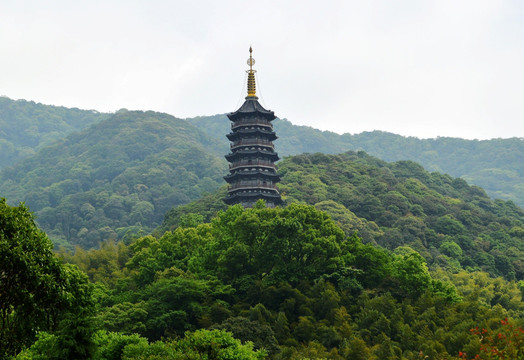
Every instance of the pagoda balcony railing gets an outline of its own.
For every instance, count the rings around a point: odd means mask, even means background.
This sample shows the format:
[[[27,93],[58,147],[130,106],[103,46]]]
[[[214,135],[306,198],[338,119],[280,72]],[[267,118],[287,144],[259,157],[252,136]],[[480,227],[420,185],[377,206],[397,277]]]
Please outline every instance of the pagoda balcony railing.
[[[270,168],[275,168],[274,164],[272,161],[264,160],[250,160],[252,161],[246,160],[241,160],[243,161],[238,161],[233,163],[229,165],[229,169],[233,169],[239,167],[263,166],[272,167]]]
[[[230,185],[229,190],[235,190],[244,188],[248,189],[251,188],[255,188],[271,190],[277,190],[275,185],[269,182],[257,181],[241,181]]]
[[[260,125],[264,126],[269,127],[273,130],[273,126],[270,122],[257,120],[249,120],[247,121],[239,121],[232,123],[231,124],[231,129],[234,129],[238,127],[247,126],[251,126]]]
[[[230,148],[239,147],[237,146],[254,145],[261,145],[266,147],[270,147],[274,149],[274,146],[271,141],[259,139],[244,139],[242,140],[236,141],[230,144]]]

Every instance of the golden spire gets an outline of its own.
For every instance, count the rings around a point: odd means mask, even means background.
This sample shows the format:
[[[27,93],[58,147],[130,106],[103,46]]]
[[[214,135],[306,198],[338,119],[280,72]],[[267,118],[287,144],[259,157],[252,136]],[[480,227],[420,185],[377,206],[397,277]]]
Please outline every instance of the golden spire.
[[[255,75],[254,77],[255,70],[252,69],[252,67],[255,63],[255,61],[252,57],[252,49],[251,47],[249,48],[250,56],[247,62],[250,67],[250,69],[248,72],[248,82],[247,86],[248,92],[248,97],[256,97],[256,92]]]

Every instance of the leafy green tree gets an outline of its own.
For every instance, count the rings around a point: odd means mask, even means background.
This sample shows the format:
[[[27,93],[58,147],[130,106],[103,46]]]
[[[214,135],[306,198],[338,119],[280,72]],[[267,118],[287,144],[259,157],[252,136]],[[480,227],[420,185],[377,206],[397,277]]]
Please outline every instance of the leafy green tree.
[[[288,281],[292,282],[311,277],[316,277],[327,272],[333,271],[340,265],[341,244],[344,238],[344,234],[325,213],[321,212],[310,206],[292,204],[285,208],[268,209],[262,206],[244,210],[239,205],[231,207],[226,211],[219,214],[212,222],[212,229],[213,240],[206,244],[206,256],[203,260],[205,268],[213,272],[217,272],[219,277],[225,279],[235,279],[247,274],[254,275],[259,280],[271,282]]]
[[[15,356],[15,360],[45,360],[55,358],[56,344],[57,336],[46,332],[41,332],[36,335],[37,340],[28,348],[24,350]]]
[[[316,341],[312,341],[302,346],[293,349],[289,349],[288,354],[283,354],[282,358],[290,359],[294,360],[309,359],[340,359],[340,357],[336,356],[336,351],[332,352],[327,351],[323,345]]]
[[[358,281],[364,288],[373,288],[382,286],[385,279],[391,276],[392,266],[392,255],[383,249],[369,244],[363,244],[360,238],[354,236],[349,239],[348,252],[345,256],[347,264],[354,267],[360,271],[355,274]]]
[[[242,317],[230,317],[219,325],[216,325],[211,328],[222,329],[231,333],[235,338],[241,340],[244,344],[248,341],[252,342],[255,350],[263,349],[270,355],[274,354],[279,351],[278,344],[273,331],[270,326]]]
[[[393,290],[399,297],[406,297],[417,298],[430,288],[431,284],[431,277],[427,268],[425,259],[417,253],[412,253],[406,256],[397,256],[392,264]]]
[[[435,230],[440,233],[448,235],[458,235],[466,231],[463,225],[451,215],[448,214],[441,217],[437,220]]]
[[[266,353],[262,350],[253,350],[253,345],[250,341],[242,344],[240,340],[235,339],[231,334],[223,330],[198,330],[192,333],[188,332],[182,339],[164,343],[159,342],[149,345],[141,344],[130,344],[125,347],[122,359],[127,360],[131,360],[182,359],[236,360],[248,360],[265,359]]]
[[[102,309],[97,315],[102,327],[103,328],[109,331],[117,331],[123,334],[130,335],[134,333],[138,333],[142,334],[146,332],[146,327],[145,323],[148,317],[147,304],[142,301],[137,303],[125,302],[115,304],[111,307]]]
[[[366,344],[361,338],[354,338],[350,339],[346,347],[344,347],[342,353],[346,359],[362,360],[366,360],[373,359],[372,355],[370,350]]]
[[[441,244],[440,248],[439,248],[442,253],[453,258],[460,258],[463,254],[462,250],[458,244],[453,241],[446,241]]]
[[[1,317],[0,330],[1,356],[13,355],[34,341],[36,333],[42,331],[50,331],[56,334],[57,347],[55,349],[71,355],[79,359],[89,357],[92,349],[90,338],[92,330],[89,321],[93,305],[92,288],[88,283],[87,276],[71,265],[63,265],[52,252],[52,244],[45,234],[36,227],[33,216],[25,206],[12,207],[6,204],[5,199],[0,199],[0,262],[1,266],[0,277],[0,311]]]
[[[95,349],[92,336],[95,329],[93,320],[94,300],[92,294],[92,286],[88,281],[87,275],[79,270],[76,266],[68,265],[64,266],[66,280],[67,292],[67,296],[62,306],[63,309],[60,315],[60,321],[55,332],[57,336],[56,340],[55,349],[53,356],[58,359],[62,359],[66,358],[73,359],[90,359]]]
[[[97,331],[93,336],[97,349],[97,350],[93,357],[94,360],[121,360],[122,358],[125,347],[132,344],[144,347],[148,346],[147,339],[141,337],[136,334],[126,335],[117,332]]]

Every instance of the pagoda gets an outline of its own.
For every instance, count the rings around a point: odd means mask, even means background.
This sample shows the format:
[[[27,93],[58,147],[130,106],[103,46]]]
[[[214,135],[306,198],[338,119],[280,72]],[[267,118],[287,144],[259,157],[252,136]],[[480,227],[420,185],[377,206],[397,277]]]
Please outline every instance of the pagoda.
[[[271,121],[276,118],[273,111],[264,109],[260,104],[256,95],[255,72],[253,68],[255,61],[252,57],[252,47],[249,48],[250,56],[247,62],[249,66],[247,86],[247,96],[242,106],[236,111],[227,115],[232,122],[231,126],[232,132],[226,135],[231,142],[230,146],[231,152],[225,157],[230,164],[229,167],[230,173],[223,178],[229,183],[228,195],[224,200],[228,205],[241,204],[245,207],[252,207],[259,199],[263,199],[268,207],[273,207],[282,203],[280,194],[276,187],[276,183],[281,180],[273,163],[280,159],[274,149],[273,141],[277,139]]]

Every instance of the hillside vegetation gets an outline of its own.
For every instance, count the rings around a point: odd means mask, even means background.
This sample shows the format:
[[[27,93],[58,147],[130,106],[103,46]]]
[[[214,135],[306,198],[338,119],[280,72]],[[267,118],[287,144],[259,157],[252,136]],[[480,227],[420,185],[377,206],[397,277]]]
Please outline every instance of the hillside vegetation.
[[[53,237],[70,246],[53,255],[51,240],[35,226],[34,217],[24,205],[13,207],[0,198],[0,317],[0,359],[94,359],[99,360],[188,359],[312,359],[319,358],[364,360],[523,359],[524,334],[524,211],[510,201],[492,200],[481,188],[445,174],[429,172],[413,161],[386,162],[361,151],[332,155],[312,153],[287,157],[278,164],[284,207],[269,209],[260,201],[253,209],[224,205],[225,187],[221,178],[226,173],[225,146],[190,123],[165,114],[121,111],[81,132],[73,134],[0,173],[0,194],[8,194],[11,203],[22,199],[35,209],[39,224]]]
[[[19,100],[15,101],[5,97],[0,97],[0,169],[33,155],[40,149],[56,140],[61,139],[70,133],[84,129],[93,124],[108,118],[110,115],[91,110],[84,110],[39,104],[32,101]]]
[[[0,172],[0,193],[13,204],[23,200],[36,213],[38,224],[57,242],[63,244],[79,244],[86,248],[97,246],[101,240],[110,238],[119,239],[131,234],[142,232],[147,233],[161,222],[166,211],[172,207],[199,198],[203,193],[213,191],[223,182],[222,177],[226,170],[226,164],[220,152],[216,155],[220,145],[189,123],[165,114],[150,112],[138,112],[122,111],[80,133],[71,134],[67,138],[41,150],[34,156]]]
[[[328,154],[336,154],[351,150],[355,151],[362,150],[385,161],[411,160],[421,164],[428,170],[447,173],[455,177],[460,177],[485,189],[491,197],[507,200],[512,200],[520,206],[524,208],[524,146],[524,138],[481,140],[468,140],[456,138],[439,137],[435,139],[420,139],[413,137],[405,137],[381,131],[365,132],[353,135],[349,134],[340,135],[329,131],[321,131],[310,127],[293,125],[289,121],[277,119],[274,123],[275,130],[279,138],[276,143],[276,149],[281,156],[320,152]],[[188,120],[212,136],[222,141],[223,137],[229,130],[229,121],[224,114],[207,117],[199,117]]]
[[[223,157],[229,150],[224,134],[230,131],[228,119],[223,115],[182,120],[164,114],[121,111],[113,115],[53,107],[2,98],[11,109],[12,117],[26,118],[42,125],[39,133],[58,136],[49,124],[61,116],[76,126],[84,125],[90,121],[99,123],[79,133],[74,133],[50,146],[39,149],[37,154],[0,172],[0,194],[8,199],[11,205],[24,200],[36,214],[39,225],[60,245],[79,244],[88,248],[107,238],[123,239],[148,232],[160,223],[165,213],[174,206],[183,205],[207,192],[212,193],[224,183],[221,177],[227,173],[227,165]],[[274,124],[279,137],[276,147],[281,156],[297,153],[321,151],[325,153],[337,153],[343,150],[364,148],[387,160],[416,158],[430,171],[443,171],[473,183],[485,186],[489,195],[513,200],[521,205],[523,162],[519,160],[524,154],[521,139],[478,141],[443,138],[423,140],[380,132],[339,135],[293,124],[277,119]],[[385,226],[384,220],[371,219],[381,226]],[[516,255],[507,254],[511,260]],[[492,253],[497,259],[501,254]],[[209,216],[216,212],[208,211]]]
[[[348,152],[340,155],[304,154],[287,158],[278,165],[282,180],[279,188],[286,204],[300,202],[312,205],[329,213],[348,236],[357,231],[364,241],[374,243],[398,252],[403,252],[406,245],[415,250],[423,256],[431,267],[441,267],[453,272],[462,269],[486,271],[495,276],[502,276],[508,279],[524,279],[524,211],[513,203],[500,200],[491,200],[481,188],[468,185],[464,180],[435,172],[429,173],[416,163],[409,161],[388,163],[361,152]],[[173,229],[180,224],[191,220],[190,214],[200,215],[202,220],[208,220],[213,214],[208,210],[220,208],[221,196],[208,196],[193,203],[168,211],[161,230]]]
[[[176,359],[181,358],[208,359],[300,359],[313,358],[380,360],[453,359],[462,358],[521,359],[523,297],[515,282],[490,278],[487,273],[458,271],[455,275],[441,271],[429,272],[423,257],[408,247],[395,253],[368,243],[364,245],[356,235],[347,237],[326,213],[308,205],[292,204],[284,208],[268,209],[261,203],[251,210],[237,205],[220,212],[208,223],[182,225],[158,238],[147,236],[134,240],[130,244],[105,242],[100,249],[85,251],[78,248],[75,254],[61,253],[66,261],[74,264],[87,273],[94,287],[84,293],[95,302],[85,304],[86,312],[92,314],[90,326],[79,328],[74,339],[70,333],[43,327],[34,345],[20,354],[19,359],[68,358],[84,349],[85,355],[77,358],[108,359]],[[34,339],[29,332],[25,344],[31,344]],[[84,320],[74,318],[75,324]]]

